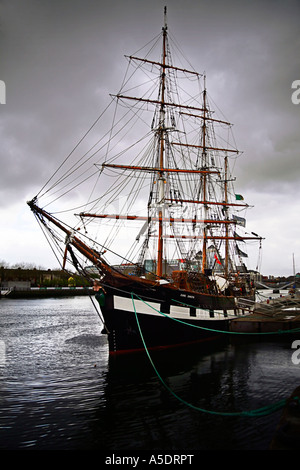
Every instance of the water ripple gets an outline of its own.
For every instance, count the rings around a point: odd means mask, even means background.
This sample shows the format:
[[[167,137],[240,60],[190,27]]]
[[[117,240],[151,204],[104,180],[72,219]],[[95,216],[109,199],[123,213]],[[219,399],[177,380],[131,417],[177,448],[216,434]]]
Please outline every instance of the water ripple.
[[[1,328],[0,353],[0,449],[107,449],[116,450],[143,449],[156,450],[263,449],[268,447],[281,412],[262,418],[227,418],[199,413],[176,400],[163,386],[145,354],[127,357],[109,358],[106,335],[101,335],[102,327],[88,297],[66,299],[18,300],[3,299],[0,303],[0,324]],[[225,341],[221,344],[214,344],[186,351],[153,353],[153,360],[164,381],[181,398],[196,406],[215,411],[236,411],[249,410],[268,405],[288,396],[300,382],[300,367],[292,364],[290,343],[242,341],[237,343]]]

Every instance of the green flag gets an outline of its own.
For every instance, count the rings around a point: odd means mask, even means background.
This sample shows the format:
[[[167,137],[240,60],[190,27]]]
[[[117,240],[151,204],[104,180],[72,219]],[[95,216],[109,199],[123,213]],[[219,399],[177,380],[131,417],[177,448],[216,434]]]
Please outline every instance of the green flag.
[[[235,194],[236,200],[244,200],[243,196],[239,194]]]

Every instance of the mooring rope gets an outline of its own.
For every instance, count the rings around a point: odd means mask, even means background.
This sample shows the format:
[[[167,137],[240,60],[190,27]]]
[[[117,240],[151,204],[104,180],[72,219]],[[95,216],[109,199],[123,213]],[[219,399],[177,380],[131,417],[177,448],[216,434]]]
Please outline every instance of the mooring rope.
[[[144,338],[138,318],[133,296],[137,294],[131,293],[135,316],[137,323],[142,342],[149,360],[156,374],[160,381],[170,394],[174,396],[178,400],[185,405],[197,411],[208,414],[215,415],[231,417],[260,417],[268,415],[281,409],[287,404],[287,399],[281,400],[273,404],[269,405],[253,410],[248,411],[230,412],[225,412],[208,410],[194,405],[188,402],[176,394],[165,382],[159,373],[152,359],[146,344]],[[294,397],[295,400],[300,401],[299,397]]]

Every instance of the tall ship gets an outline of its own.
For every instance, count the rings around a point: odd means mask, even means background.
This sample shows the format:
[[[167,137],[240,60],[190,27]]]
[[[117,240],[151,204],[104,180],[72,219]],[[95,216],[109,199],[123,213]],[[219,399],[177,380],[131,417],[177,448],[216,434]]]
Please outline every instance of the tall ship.
[[[62,268],[67,270],[74,269],[95,287],[104,325],[103,333],[108,335],[109,352],[113,354],[137,351],[145,347],[149,349],[173,347],[213,339],[228,331],[231,319],[243,313],[243,303],[254,298],[253,280],[246,266],[247,242],[256,242],[259,249],[262,238],[257,233],[246,231],[245,213],[249,206],[241,195],[236,193],[231,169],[236,163],[240,154],[234,142],[232,126],[211,103],[211,98],[207,90],[205,74],[199,73],[186,61],[169,32],[165,8],[163,26],[157,36],[138,52],[126,57],[127,65],[120,91],[110,96],[110,102],[58,168],[28,205],[33,212]]]

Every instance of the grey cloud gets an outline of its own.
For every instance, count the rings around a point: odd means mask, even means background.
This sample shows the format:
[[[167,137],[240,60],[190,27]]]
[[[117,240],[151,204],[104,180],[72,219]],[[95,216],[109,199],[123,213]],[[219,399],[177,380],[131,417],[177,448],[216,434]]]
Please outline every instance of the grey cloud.
[[[213,0],[200,2],[192,0],[167,2],[154,0],[150,3],[139,0],[71,0],[1,0],[0,5],[1,18],[0,43],[1,62],[0,79],[5,80],[7,91],[7,104],[0,107],[1,169],[0,199],[3,208],[36,193],[61,162],[108,103],[107,94],[118,91],[126,65],[123,55],[135,52],[161,31],[164,5],[168,4],[168,22],[170,34],[174,36],[189,60],[197,70],[206,72],[209,93],[233,125],[238,147],[244,152],[234,167],[240,191],[244,188],[247,192],[278,192],[279,185],[286,190],[298,191],[299,173],[300,107],[291,103],[291,82],[300,78],[300,33],[299,29],[300,5],[298,0],[223,1]]]

